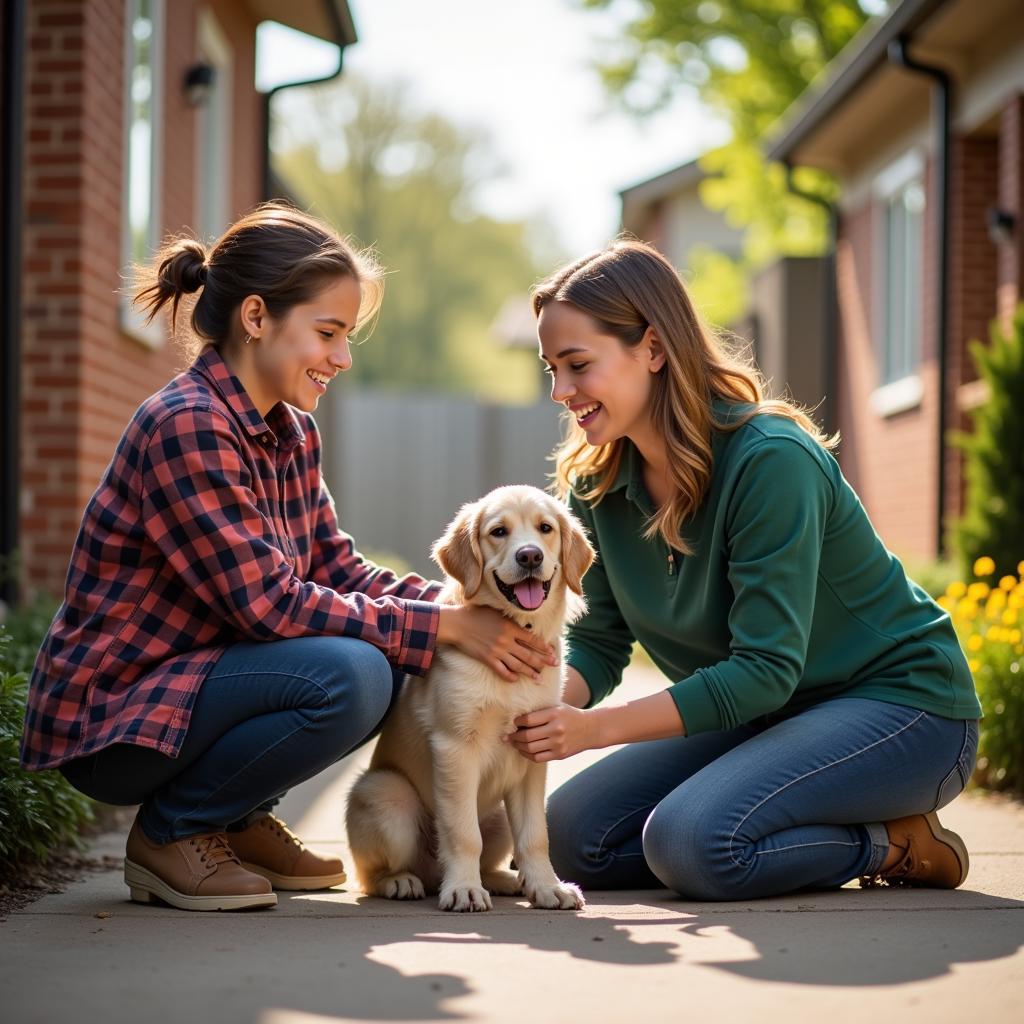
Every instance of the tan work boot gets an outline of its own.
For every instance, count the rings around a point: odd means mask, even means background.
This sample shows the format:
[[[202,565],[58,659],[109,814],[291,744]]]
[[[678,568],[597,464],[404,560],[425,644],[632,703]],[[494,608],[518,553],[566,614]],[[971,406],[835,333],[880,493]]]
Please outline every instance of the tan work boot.
[[[146,904],[156,898],[177,908],[196,911],[233,910],[277,905],[277,898],[265,878],[244,869],[228,843],[226,833],[214,833],[191,837],[161,845],[153,842],[143,833],[136,818],[127,841],[124,875],[132,900]]]
[[[892,846],[902,849],[903,853],[893,865],[876,876],[879,881],[896,886],[917,886],[953,889],[961,885],[967,876],[969,868],[968,852],[962,838],[954,832],[943,827],[935,812],[913,815],[884,823]]]
[[[244,868],[264,877],[277,889],[289,891],[304,891],[322,889],[343,883],[347,878],[340,858],[316,853],[306,848],[300,839],[280,820],[269,814],[258,819],[242,831],[228,833],[228,840]]]

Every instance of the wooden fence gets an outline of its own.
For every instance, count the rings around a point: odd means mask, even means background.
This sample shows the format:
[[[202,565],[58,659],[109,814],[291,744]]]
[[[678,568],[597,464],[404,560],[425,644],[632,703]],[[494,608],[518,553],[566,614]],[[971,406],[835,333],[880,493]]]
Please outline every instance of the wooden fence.
[[[528,408],[492,405],[460,397],[340,389],[322,401],[317,417],[324,441],[323,473],[336,502],[341,527],[354,536],[358,549],[376,555],[394,554],[417,571],[436,578],[440,572],[429,557],[429,549],[462,504],[473,500],[500,484],[527,483],[546,488],[554,464],[547,458],[560,437],[559,410],[549,399]]]

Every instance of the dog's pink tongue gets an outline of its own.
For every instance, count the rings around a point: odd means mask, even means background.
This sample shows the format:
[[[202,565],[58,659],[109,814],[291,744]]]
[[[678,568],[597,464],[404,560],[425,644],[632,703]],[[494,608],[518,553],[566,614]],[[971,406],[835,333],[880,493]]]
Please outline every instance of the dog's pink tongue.
[[[534,577],[523,581],[515,585],[514,592],[519,603],[524,609],[533,610],[540,606],[544,599],[544,593],[542,583]]]

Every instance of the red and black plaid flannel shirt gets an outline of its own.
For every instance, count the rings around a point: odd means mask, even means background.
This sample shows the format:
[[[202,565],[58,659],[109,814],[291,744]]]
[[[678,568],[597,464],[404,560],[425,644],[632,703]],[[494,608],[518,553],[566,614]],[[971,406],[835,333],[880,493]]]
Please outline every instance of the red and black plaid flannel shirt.
[[[205,675],[230,644],[314,635],[352,635],[379,647],[395,668],[422,675],[431,663],[438,621],[437,585],[413,574],[401,578],[362,559],[338,525],[333,501],[320,476],[320,440],[313,418],[278,403],[264,421],[217,351],[207,348],[192,367],[142,404],[129,424],[100,485],[87,506],[72,556],[64,599],[38,655],[31,678],[21,763],[32,770],[52,767],[118,742],[149,746],[174,757],[183,742],[194,700]]]

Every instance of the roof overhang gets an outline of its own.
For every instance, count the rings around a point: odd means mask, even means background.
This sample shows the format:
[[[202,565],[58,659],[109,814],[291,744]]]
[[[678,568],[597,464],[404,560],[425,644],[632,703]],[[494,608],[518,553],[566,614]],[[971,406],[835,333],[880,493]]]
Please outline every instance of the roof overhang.
[[[907,37],[912,57],[942,67],[955,75],[970,69],[972,55],[998,44],[1002,26],[1020,23],[1020,0],[905,0],[885,19],[867,24],[862,32],[787,111],[766,146],[767,158],[792,164],[816,166],[839,173],[854,163],[880,130],[913,124],[928,114],[930,81],[889,62],[889,44],[901,36]]]
[[[247,0],[247,7],[259,21],[272,21],[346,48],[358,40],[351,12],[347,0]]]

